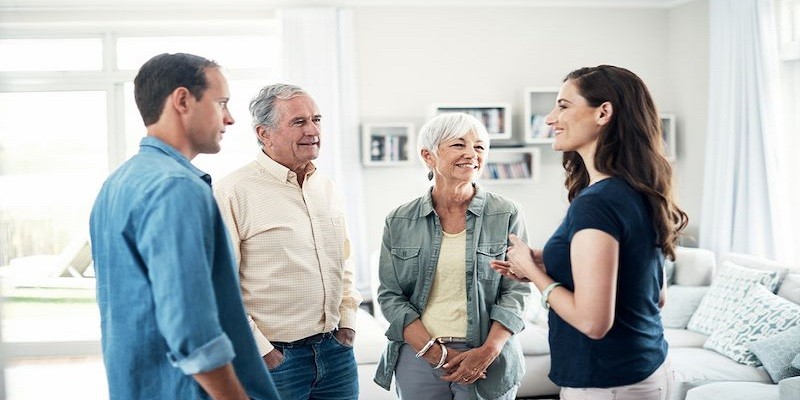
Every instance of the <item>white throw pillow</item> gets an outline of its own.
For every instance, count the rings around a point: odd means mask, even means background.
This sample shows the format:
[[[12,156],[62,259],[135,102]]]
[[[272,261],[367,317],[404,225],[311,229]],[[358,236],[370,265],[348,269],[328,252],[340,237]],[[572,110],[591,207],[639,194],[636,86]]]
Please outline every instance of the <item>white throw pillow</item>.
[[[754,286],[763,286],[772,293],[776,289],[779,279],[779,271],[765,271],[746,268],[726,261],[720,273],[713,279],[708,292],[703,298],[700,304],[687,325],[687,329],[710,335],[727,323],[731,315],[731,310],[741,303],[747,292]]]
[[[736,317],[731,319],[725,327],[711,334],[703,347],[717,352],[724,355],[741,364],[756,366],[761,364],[756,356],[750,351],[749,346],[751,342],[774,335],[787,330],[800,323],[800,306],[778,296],[762,286],[756,285],[747,294],[744,300],[736,307],[732,311]]]

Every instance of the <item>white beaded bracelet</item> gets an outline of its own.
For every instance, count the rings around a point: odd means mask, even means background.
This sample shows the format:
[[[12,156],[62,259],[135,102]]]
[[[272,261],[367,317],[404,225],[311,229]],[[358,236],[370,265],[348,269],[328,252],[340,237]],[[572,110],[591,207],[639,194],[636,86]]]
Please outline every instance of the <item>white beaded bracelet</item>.
[[[564,285],[562,283],[558,282],[554,282],[550,284],[542,291],[541,299],[541,303],[542,307],[546,310],[550,310],[550,305],[548,299],[550,294],[556,287]]]

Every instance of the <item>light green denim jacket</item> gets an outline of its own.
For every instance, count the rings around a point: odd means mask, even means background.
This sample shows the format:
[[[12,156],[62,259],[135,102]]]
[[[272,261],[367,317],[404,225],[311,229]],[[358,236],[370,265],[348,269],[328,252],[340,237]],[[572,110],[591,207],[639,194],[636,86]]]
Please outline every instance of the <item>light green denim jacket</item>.
[[[386,217],[380,258],[378,300],[383,314],[390,324],[386,332],[389,342],[376,372],[375,382],[389,391],[401,347],[404,343],[403,331],[406,326],[420,317],[427,304],[433,283],[443,235],[440,220],[433,207],[430,189],[426,195],[395,209]],[[524,220],[517,206],[512,202],[478,187],[466,214],[466,263],[465,268],[467,291],[467,338],[470,346],[477,347],[486,341],[492,321],[497,321],[515,334],[524,329],[523,313],[531,291],[530,285],[506,278],[490,268],[488,263],[493,259],[504,259],[510,233],[516,234],[523,240],[527,240]],[[525,372],[523,354],[516,337],[512,336],[503,348],[499,356],[487,369],[487,378],[470,385],[472,398],[497,398],[520,383]]]

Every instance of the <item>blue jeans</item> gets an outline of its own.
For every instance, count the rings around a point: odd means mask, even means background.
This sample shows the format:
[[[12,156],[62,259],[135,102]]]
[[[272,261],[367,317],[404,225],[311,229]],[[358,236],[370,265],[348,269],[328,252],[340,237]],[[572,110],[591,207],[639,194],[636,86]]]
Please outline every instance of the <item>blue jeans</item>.
[[[358,384],[357,367],[354,356],[353,348],[342,344],[335,339],[332,334],[328,334],[320,341],[314,344],[302,345],[284,345],[273,343],[283,354],[284,360],[274,370],[270,370],[271,376],[283,400],[358,400]]]

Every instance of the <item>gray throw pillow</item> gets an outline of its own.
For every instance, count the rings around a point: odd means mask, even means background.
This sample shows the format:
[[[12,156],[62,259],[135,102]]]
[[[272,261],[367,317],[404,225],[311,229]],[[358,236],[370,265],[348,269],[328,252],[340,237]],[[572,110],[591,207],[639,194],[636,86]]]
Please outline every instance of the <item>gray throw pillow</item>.
[[[661,312],[662,323],[665,328],[677,328],[681,329],[685,328],[705,295],[709,291],[709,286],[689,286],[673,285],[668,287],[666,294],[666,300],[665,305]]]
[[[792,365],[793,359],[800,361],[800,325],[795,327],[771,336],[757,340],[749,344],[749,347],[752,352],[761,362],[773,381],[776,383],[786,378],[800,375],[800,370]]]
[[[673,285],[675,282],[675,266],[674,261],[669,260],[665,258],[663,267],[666,277],[666,285]]]
[[[800,354],[797,354],[792,361],[792,366],[797,369],[800,370]]]

